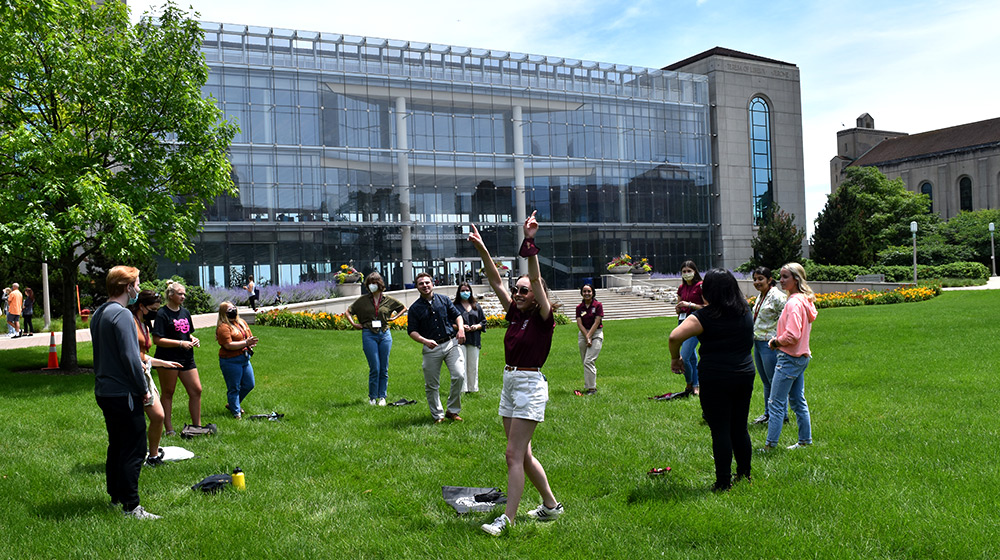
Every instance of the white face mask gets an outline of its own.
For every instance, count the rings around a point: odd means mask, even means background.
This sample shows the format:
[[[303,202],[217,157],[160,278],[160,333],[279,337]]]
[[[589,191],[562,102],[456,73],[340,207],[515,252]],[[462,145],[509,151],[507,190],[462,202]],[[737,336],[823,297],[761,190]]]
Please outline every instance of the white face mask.
[[[682,277],[684,281],[689,282],[694,279],[695,275],[693,272],[689,272],[685,273],[682,273]]]
[[[379,284],[370,283],[372,284],[368,284],[368,288],[371,293],[373,293],[377,292],[379,288]]]

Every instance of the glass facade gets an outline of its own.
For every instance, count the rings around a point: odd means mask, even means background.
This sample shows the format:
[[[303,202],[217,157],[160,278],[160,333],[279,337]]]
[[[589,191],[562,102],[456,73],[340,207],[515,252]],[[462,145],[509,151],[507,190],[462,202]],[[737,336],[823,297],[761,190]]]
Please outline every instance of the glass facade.
[[[214,98],[227,117],[241,126],[231,148],[233,178],[240,190],[239,198],[220,197],[210,209],[190,262],[160,265],[202,285],[228,285],[234,271],[252,271],[259,282],[286,283],[329,278],[346,262],[365,273],[378,269],[392,287],[400,287],[422,270],[448,279],[480,266],[476,251],[465,241],[470,221],[479,225],[487,245],[513,268],[522,216],[538,211],[543,274],[552,287],[576,287],[583,278],[600,276],[606,262],[623,251],[649,258],[656,271],[674,272],[684,259],[712,263],[711,152],[707,77],[697,75],[531,55],[359,37],[206,23],[203,50],[211,71],[203,93]]]

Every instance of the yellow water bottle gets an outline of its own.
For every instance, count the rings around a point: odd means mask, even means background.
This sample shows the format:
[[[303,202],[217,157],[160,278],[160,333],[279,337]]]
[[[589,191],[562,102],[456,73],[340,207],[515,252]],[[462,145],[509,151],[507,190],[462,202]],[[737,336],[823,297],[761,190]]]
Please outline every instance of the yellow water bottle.
[[[232,476],[232,483],[235,488],[242,491],[246,489],[245,482],[245,476],[242,470],[238,467],[234,469]]]

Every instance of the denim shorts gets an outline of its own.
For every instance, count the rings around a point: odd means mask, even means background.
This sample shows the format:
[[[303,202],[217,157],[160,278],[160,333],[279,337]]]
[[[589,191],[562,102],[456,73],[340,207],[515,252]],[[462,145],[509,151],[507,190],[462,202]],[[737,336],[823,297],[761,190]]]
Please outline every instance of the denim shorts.
[[[526,371],[507,367],[504,369],[502,390],[498,413],[501,417],[518,418],[540,422],[544,421],[545,409],[548,398],[548,381],[540,371]]]

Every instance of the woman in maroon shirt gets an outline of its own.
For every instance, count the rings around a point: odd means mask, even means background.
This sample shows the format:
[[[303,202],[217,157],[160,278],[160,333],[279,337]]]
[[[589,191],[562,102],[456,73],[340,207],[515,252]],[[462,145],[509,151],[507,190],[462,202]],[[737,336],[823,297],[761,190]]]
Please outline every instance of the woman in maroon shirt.
[[[540,494],[544,502],[527,514],[538,521],[553,521],[563,513],[563,506],[555,498],[550,488],[544,469],[532,453],[530,442],[538,423],[544,420],[545,405],[548,399],[548,383],[541,369],[550,351],[554,327],[553,306],[547,295],[545,283],[541,277],[534,238],[539,226],[534,213],[523,224],[524,239],[518,255],[527,259],[528,275],[517,279],[513,296],[507,291],[491,256],[474,224],[468,238],[479,252],[489,281],[503,308],[507,310],[506,318],[509,324],[504,340],[506,364],[503,375],[503,386],[499,409],[507,440],[505,455],[508,469],[506,512],[490,523],[481,526],[485,532],[497,536],[515,524],[516,513],[523,493],[526,475]]]
[[[705,306],[702,294],[702,278],[694,262],[688,259],[681,266],[681,273],[682,281],[678,289],[678,303],[675,307],[678,317],[679,326],[687,317]],[[681,348],[681,355],[684,365],[684,374],[686,381],[686,388],[683,395],[699,394],[698,365],[696,350],[698,339],[693,337],[686,340]]]
[[[592,395],[597,392],[596,383],[596,360],[600,353],[603,345],[603,306],[595,297],[594,287],[590,284],[585,284],[581,289],[582,302],[576,307],[576,320],[578,328],[578,345],[584,370],[584,391],[573,391],[577,396],[586,395]]]

